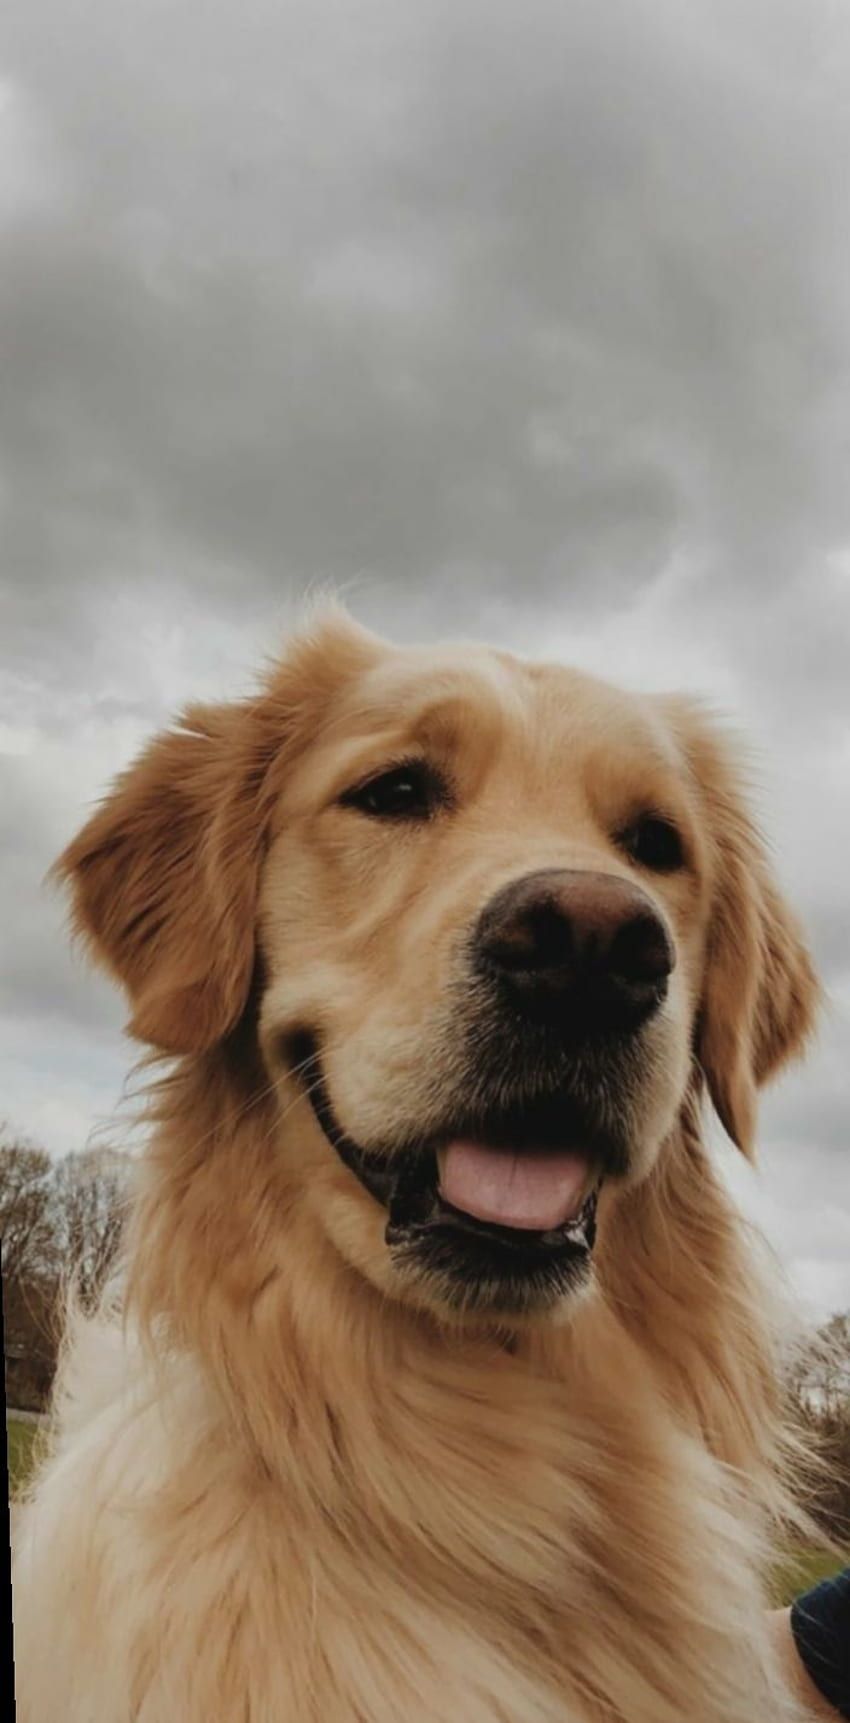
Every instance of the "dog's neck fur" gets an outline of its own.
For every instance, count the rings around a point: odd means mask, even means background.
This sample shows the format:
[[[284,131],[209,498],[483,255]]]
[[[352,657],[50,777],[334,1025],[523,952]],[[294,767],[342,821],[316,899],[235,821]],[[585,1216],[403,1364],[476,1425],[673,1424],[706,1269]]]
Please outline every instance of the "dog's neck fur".
[[[659,1172],[612,1215],[598,1247],[598,1286],[568,1324],[520,1332],[510,1348],[497,1335],[446,1330],[434,1318],[383,1298],[338,1255],[285,1170],[275,1098],[238,1087],[225,1061],[185,1064],[163,1087],[130,1239],[128,1309],[159,1352],[171,1346],[194,1357],[239,1450],[244,1477],[274,1508],[285,1502],[290,1535],[314,1537],[319,1514],[330,1572],[341,1539],[360,1550],[364,1585],[375,1568],[426,1595],[460,1621],[479,1609],[524,1649],[511,1652],[558,1680],[571,1670],[580,1716],[671,1723],[682,1715],[682,1680],[717,1688],[717,1719],[755,1718],[753,1696],[767,1680],[755,1650],[742,1654],[742,1622],[749,1620],[752,1647],[759,1643],[759,1592],[752,1573],[764,1554],[769,1515],[784,1508],[782,1441],[771,1341],[739,1218],[707,1166],[693,1097]],[[623,1654],[623,1628],[639,1619],[642,1655],[656,1658],[645,1710],[635,1700],[637,1674]],[[717,1570],[693,1596],[692,1548]],[[725,1600],[716,1620],[697,1620],[702,1596]],[[774,1695],[770,1715],[789,1716]],[[594,1633],[580,1633],[590,1612]]]
[[[596,1249],[597,1287],[568,1323],[527,1327],[512,1334],[449,1328],[427,1313],[381,1297],[335,1250],[303,1198],[293,1159],[280,1152],[288,1118],[257,1065],[246,1088],[244,1046],[232,1057],[184,1061],[154,1093],[155,1132],[148,1150],[129,1234],[128,1305],[145,1332],[154,1325],[202,1360],[228,1403],[257,1402],[257,1378],[268,1382],[268,1401],[303,1402],[304,1376],[316,1385],[334,1377],[342,1348],[363,1382],[379,1393],[407,1367],[432,1365],[451,1379],[481,1370],[494,1385],[524,1375],[571,1382],[603,1343],[640,1356],[642,1369],[662,1380],[680,1415],[718,1458],[744,1472],[774,1510],[784,1422],[777,1381],[778,1289],[760,1273],[759,1246],[715,1174],[701,1140],[699,1093],[693,1090],[653,1175],[608,1212]],[[257,1448],[273,1466],[276,1436],[269,1448],[258,1426]],[[229,1358],[225,1335],[240,1334],[242,1357]],[[238,1393],[242,1370],[248,1372],[252,1393]],[[319,1285],[322,1294],[311,1302],[308,1289]]]

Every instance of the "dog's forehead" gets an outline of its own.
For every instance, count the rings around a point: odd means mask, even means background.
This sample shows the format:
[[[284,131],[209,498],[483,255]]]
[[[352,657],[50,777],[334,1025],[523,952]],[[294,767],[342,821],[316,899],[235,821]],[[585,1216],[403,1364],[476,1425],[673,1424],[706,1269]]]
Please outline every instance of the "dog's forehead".
[[[603,800],[624,794],[670,797],[687,782],[688,770],[659,698],[634,693],[562,663],[523,659],[496,647],[452,643],[440,646],[390,647],[337,685],[321,716],[316,712],[298,757],[289,765],[273,827],[281,830],[293,816],[335,799],[346,782],[410,753],[428,755],[463,773],[467,782],[521,785],[526,800],[550,797],[553,783],[593,785],[593,795]]]
[[[465,643],[393,649],[347,689],[336,717],[340,729],[355,725],[360,732],[404,730],[427,742],[429,734],[459,745],[490,733],[543,747],[548,743],[580,749],[583,744],[653,753],[667,765],[678,766],[678,752],[657,699],[626,690],[575,667],[556,662],[523,659],[502,649]]]

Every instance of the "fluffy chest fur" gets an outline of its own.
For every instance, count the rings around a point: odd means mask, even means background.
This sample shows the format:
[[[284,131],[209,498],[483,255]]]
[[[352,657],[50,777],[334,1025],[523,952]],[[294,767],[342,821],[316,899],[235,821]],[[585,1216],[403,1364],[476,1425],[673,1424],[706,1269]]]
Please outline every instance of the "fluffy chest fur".
[[[287,1335],[289,1381],[301,1376],[297,1401],[280,1399],[262,1451],[189,1358],[175,1356],[156,1370],[116,1329],[82,1328],[66,1362],[60,1431],[50,1472],[19,1528],[16,1581],[21,1717],[28,1723],[60,1715],[75,1723],[211,1723],[389,1723],[401,1716],[432,1723],[672,1723],[686,1712],[700,1723],[746,1723],[792,1716],[765,1669],[752,1523],[744,1497],[705,1450],[671,1416],[638,1351],[599,1309],[553,1352],[512,1354],[466,1341],[440,1349],[420,1333],[375,1350],[363,1332],[340,1335],[335,1372],[317,1330],[308,1357],[292,1324]],[[31,1643],[45,1607],[61,1627],[51,1660],[36,1656]],[[593,1378],[592,1353],[602,1344],[616,1366],[608,1391]],[[363,1394],[351,1395],[351,1371],[367,1372]]]

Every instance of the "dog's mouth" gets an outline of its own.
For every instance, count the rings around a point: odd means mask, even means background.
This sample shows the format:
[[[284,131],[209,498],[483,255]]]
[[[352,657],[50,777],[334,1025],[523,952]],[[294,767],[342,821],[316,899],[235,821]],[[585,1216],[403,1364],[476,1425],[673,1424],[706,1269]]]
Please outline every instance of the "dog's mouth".
[[[301,1075],[317,1122],[343,1162],[386,1211],[385,1241],[394,1254],[468,1288],[475,1280],[517,1286],[542,1275],[548,1283],[575,1276],[588,1262],[595,1242],[597,1198],[605,1174],[624,1170],[623,1148],[601,1134],[570,1092],[555,1091],[499,1107],[483,1107],[450,1119],[438,1133],[379,1152],[364,1149],[341,1128],[331,1103],[315,1035],[305,1032],[290,1040],[289,1052]]]

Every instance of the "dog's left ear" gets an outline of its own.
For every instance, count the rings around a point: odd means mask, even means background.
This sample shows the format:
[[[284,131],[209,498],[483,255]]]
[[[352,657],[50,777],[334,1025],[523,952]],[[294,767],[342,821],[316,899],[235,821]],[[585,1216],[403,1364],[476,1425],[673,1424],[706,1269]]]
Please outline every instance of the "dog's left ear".
[[[714,879],[706,948],[703,990],[697,1017],[695,1052],[716,1111],[728,1135],[747,1156],[753,1155],[758,1088],[803,1048],[814,1027],[821,998],[820,986],[797,919],[780,891],[765,846],[750,815],[740,773],[731,760],[732,749],[719,726],[708,719],[696,702],[676,701],[677,725],[705,814],[709,868]]]

